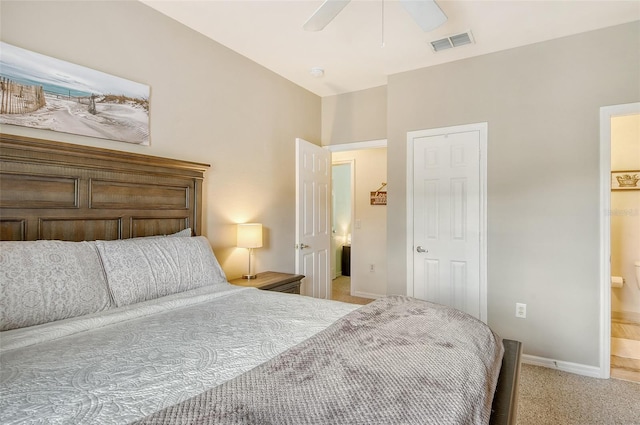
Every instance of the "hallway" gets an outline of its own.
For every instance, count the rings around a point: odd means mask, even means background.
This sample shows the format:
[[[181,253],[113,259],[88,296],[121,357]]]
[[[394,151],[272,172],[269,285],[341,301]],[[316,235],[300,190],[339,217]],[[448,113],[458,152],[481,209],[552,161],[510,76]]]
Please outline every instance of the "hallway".
[[[332,300],[340,301],[355,304],[367,304],[373,301],[373,299],[366,298],[356,297],[350,295],[350,277],[346,276],[340,276],[333,280],[332,285]]]

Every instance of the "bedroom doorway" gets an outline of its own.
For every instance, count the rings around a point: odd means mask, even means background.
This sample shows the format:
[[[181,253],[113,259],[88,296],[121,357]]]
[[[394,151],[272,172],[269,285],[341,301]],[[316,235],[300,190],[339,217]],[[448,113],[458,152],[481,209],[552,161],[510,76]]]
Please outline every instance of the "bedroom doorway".
[[[386,181],[386,167],[387,161],[386,140],[372,141],[326,146],[332,153],[333,174],[332,185],[332,237],[334,248],[332,259],[332,267],[334,274],[332,299],[348,302],[363,304],[386,295],[387,290],[386,237],[386,206],[370,206],[370,191],[374,191],[380,187],[382,181]]]
[[[634,266],[635,261],[640,260],[640,248],[633,239],[624,236],[636,232],[626,230],[626,226],[633,227],[638,226],[638,211],[640,207],[637,196],[640,192],[636,190],[612,191],[613,177],[612,172],[628,170],[630,175],[636,173],[640,168],[637,158],[639,140],[637,122],[640,111],[640,103],[605,106],[600,109],[600,294],[600,377],[606,379],[613,377],[629,380],[637,380],[640,375],[640,314],[636,306],[640,295],[640,283],[636,282]],[[622,287],[612,287],[612,279],[613,275],[625,278]]]
[[[451,127],[407,132],[407,277],[407,295],[451,306],[466,312],[485,322],[487,318],[486,249],[486,180],[487,122]]]

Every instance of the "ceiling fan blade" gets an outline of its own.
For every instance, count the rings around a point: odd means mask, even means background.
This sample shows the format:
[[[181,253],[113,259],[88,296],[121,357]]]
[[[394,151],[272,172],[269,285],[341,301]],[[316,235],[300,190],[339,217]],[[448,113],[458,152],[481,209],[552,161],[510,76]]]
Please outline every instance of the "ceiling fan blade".
[[[303,29],[307,31],[320,31],[326,27],[351,0],[325,0],[322,4],[303,25]]]
[[[447,21],[447,18],[440,8],[434,0],[400,0],[406,11],[410,14],[417,24],[421,27],[423,31],[428,32],[433,30]]]

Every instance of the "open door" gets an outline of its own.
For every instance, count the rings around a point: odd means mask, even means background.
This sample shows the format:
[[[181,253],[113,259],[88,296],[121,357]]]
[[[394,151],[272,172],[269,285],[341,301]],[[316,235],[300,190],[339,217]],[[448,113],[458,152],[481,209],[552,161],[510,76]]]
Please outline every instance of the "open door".
[[[297,137],[296,142],[296,255],[295,263],[296,273],[306,275],[302,281],[301,294],[318,298],[331,299],[330,253],[330,239],[331,235],[330,214],[331,152]]]

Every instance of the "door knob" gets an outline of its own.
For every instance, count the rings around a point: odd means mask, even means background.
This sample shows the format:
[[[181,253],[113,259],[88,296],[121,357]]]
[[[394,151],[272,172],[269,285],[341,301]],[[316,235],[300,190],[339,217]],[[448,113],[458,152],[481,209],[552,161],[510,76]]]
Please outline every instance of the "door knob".
[[[425,249],[421,246],[418,246],[416,249],[417,252],[420,253],[425,253],[429,251]]]
[[[296,249],[301,249],[301,250],[305,248],[309,248],[309,245],[303,244],[296,244]]]

